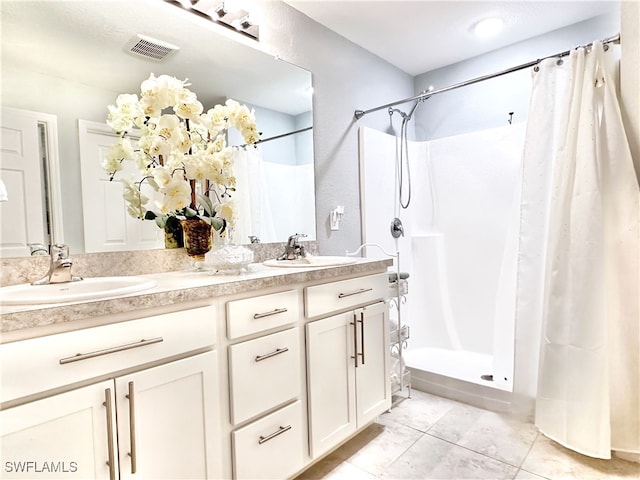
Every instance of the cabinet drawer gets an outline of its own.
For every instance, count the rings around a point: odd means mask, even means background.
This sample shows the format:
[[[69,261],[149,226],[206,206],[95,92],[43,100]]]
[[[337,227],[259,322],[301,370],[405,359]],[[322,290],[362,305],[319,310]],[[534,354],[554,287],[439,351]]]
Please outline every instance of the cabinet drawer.
[[[227,332],[230,339],[237,338],[273,328],[294,323],[298,320],[299,312],[298,292],[294,290],[234,301],[227,302]]]
[[[202,307],[182,311],[42,337],[0,345],[0,382],[3,402],[102,376],[166,358],[214,345],[216,338],[215,307]]]
[[[302,467],[303,461],[303,447],[305,440],[302,426],[303,422],[302,410],[300,400],[233,432],[232,437],[234,453],[233,457],[234,479],[279,479],[288,478]]]
[[[301,392],[300,377],[300,349],[299,328],[294,328],[234,345],[229,347],[229,373],[231,412],[231,422],[235,425],[298,396]]]
[[[310,318],[354,307],[385,298],[388,292],[388,278],[387,273],[367,276],[318,285],[305,288],[305,297],[306,317]]]

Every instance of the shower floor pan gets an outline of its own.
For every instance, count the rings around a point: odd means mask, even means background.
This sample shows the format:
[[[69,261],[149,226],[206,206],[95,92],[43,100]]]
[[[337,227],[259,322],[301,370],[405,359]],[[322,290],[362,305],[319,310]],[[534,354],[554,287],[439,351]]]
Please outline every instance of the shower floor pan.
[[[411,372],[412,386],[419,390],[493,410],[508,410],[511,400],[511,393],[508,389],[493,382],[481,379],[483,375],[488,375],[492,374],[493,359],[491,355],[465,351],[459,351],[427,347],[410,349],[403,353],[404,359]]]

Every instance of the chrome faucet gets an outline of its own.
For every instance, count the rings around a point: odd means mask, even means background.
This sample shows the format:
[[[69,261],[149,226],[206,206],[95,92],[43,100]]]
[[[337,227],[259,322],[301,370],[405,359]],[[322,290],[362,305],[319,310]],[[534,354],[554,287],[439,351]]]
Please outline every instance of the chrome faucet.
[[[49,252],[47,248],[44,244],[40,243],[33,243],[28,245],[30,248],[30,255],[33,256],[44,256],[49,254]]]
[[[50,257],[51,259],[49,271],[45,276],[38,280],[32,282],[32,285],[40,285],[70,282],[82,280],[82,277],[72,275],[71,270],[73,263],[69,256],[69,248],[67,245],[59,244],[55,244],[50,246]]]
[[[299,238],[303,238],[307,236],[306,234],[299,234],[295,234],[290,236],[285,247],[285,251],[282,255],[277,258],[277,260],[293,260],[306,257],[307,254],[305,250],[304,246],[299,244],[298,241]]]

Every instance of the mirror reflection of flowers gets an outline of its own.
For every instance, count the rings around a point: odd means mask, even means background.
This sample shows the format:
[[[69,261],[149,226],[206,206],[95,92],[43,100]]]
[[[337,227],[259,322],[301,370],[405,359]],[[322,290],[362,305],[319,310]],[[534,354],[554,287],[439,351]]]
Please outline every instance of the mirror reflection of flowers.
[[[155,77],[153,73],[141,85],[140,99],[136,94],[122,94],[117,97],[115,106],[109,105],[107,123],[120,137],[103,160],[102,165],[112,181],[118,171],[123,170],[124,162],[133,162],[139,173],[137,178],[124,179],[124,197],[129,215],[141,219],[154,220],[160,228],[175,228],[180,219],[201,218],[209,223],[221,233],[234,224],[235,209],[233,199],[236,183],[233,168],[232,147],[228,146],[226,132],[232,127],[238,130],[247,144],[253,144],[259,140],[254,111],[229,98],[224,105],[217,105],[205,112],[195,93],[188,89],[189,83],[166,75]],[[141,133],[136,146],[128,136],[135,127]],[[143,193],[142,188],[146,184],[151,187],[153,200]]]

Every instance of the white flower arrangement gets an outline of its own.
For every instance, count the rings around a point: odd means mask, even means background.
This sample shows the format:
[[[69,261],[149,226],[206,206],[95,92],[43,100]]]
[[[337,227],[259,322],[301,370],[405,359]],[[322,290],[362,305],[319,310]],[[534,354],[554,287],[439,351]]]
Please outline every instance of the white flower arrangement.
[[[233,172],[232,147],[227,146],[226,133],[231,126],[238,130],[247,144],[253,144],[259,140],[254,111],[229,98],[224,105],[217,105],[205,112],[195,93],[188,89],[189,83],[167,75],[156,77],[153,73],[141,85],[140,99],[136,94],[122,94],[117,97],[115,106],[109,104],[107,123],[120,137],[103,160],[102,166],[112,179],[123,167],[123,162],[133,162],[142,176],[124,181],[124,196],[129,214],[136,218],[154,220],[161,229],[178,218],[199,217],[212,224],[221,233],[234,224],[234,208],[232,194],[235,190],[236,180]],[[157,193],[152,200],[141,192],[141,186],[145,181]],[[135,147],[127,135],[134,128],[139,130],[140,136]]]

